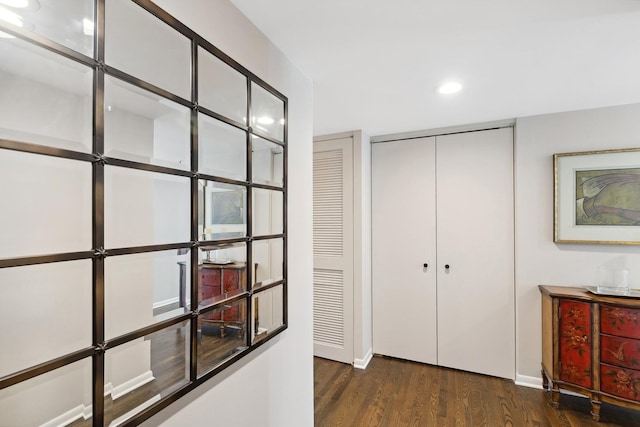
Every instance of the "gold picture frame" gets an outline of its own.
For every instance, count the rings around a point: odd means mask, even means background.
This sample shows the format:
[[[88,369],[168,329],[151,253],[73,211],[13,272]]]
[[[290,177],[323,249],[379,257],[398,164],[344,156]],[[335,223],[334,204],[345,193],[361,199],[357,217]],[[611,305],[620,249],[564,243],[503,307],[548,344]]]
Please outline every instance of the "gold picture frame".
[[[561,243],[640,245],[640,148],[621,149],[565,153],[557,153],[553,155],[554,167],[554,242]]]

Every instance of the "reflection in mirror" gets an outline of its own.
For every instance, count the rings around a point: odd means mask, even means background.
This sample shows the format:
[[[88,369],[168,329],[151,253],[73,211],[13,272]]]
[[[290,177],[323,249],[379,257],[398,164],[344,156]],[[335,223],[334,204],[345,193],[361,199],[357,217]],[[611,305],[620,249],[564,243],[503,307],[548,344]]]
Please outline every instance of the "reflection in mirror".
[[[252,82],[251,103],[251,126],[258,131],[266,135],[279,141],[283,141],[284,137],[284,126],[285,122],[284,113],[284,102],[256,84]]]
[[[169,175],[106,165],[105,170],[105,244],[107,248],[112,248],[188,242],[190,238],[190,179],[185,177]]]
[[[0,4],[0,21],[4,25],[14,26],[38,34],[88,56],[93,57],[94,17],[92,0],[2,0]],[[0,32],[0,38],[14,39],[8,33]]]
[[[92,363],[91,358],[87,358],[1,390],[0,391],[0,426],[22,427],[37,426],[69,425],[75,421],[82,425],[91,425],[92,407]]]
[[[234,297],[245,291],[247,287],[246,280],[246,243],[241,243],[223,245],[201,246],[199,254],[198,280],[199,300],[199,306],[207,306],[225,299]]]
[[[284,260],[283,239],[280,238],[276,239],[256,240],[252,242],[253,281],[253,288],[263,286],[283,279],[283,264]]]
[[[283,187],[283,180],[284,148],[279,145],[258,137],[252,135],[252,179],[254,183]]]
[[[191,67],[191,45],[189,39],[162,22],[130,0],[106,0],[105,59],[107,64],[173,93],[186,99],[190,99]]]
[[[4,376],[91,346],[92,342],[92,264],[91,260],[74,261],[6,268],[0,268],[0,357],[0,377]]]
[[[229,358],[247,348],[246,343],[246,300],[243,299],[234,303],[204,314],[198,317],[198,346],[197,375],[201,376],[213,369]]]
[[[247,82],[246,77],[199,46],[198,51],[198,65],[199,69],[198,92],[198,103],[203,106],[215,112],[240,123],[246,124],[247,104]]]
[[[115,256],[105,258],[105,338],[110,339],[146,326],[183,314],[189,310],[190,297],[189,293],[190,273],[190,249],[178,249],[165,251]]]
[[[283,285],[279,285],[253,295],[253,299],[252,332],[253,330],[252,342],[255,342],[263,338],[280,327],[284,325],[283,296]]]
[[[92,102],[93,72],[90,68],[17,39],[8,39],[0,37],[0,107],[0,138],[83,152],[92,151],[92,123],[93,117]]]
[[[185,321],[138,339],[107,350],[105,354],[105,393],[104,408],[105,426],[116,426],[144,410],[185,385],[189,382],[189,321]]]
[[[198,199],[203,201],[199,206],[199,217],[201,221],[199,224],[199,234],[202,240],[213,240],[237,238],[246,236],[246,188],[242,186],[222,183],[211,181],[199,180],[199,191],[201,194]]]
[[[186,170],[190,168],[190,110],[183,106],[109,76],[105,76],[104,134],[106,155],[112,157],[144,163]]]
[[[91,175],[92,165],[88,162],[84,162],[7,150],[1,150],[0,155],[0,169],[4,185],[0,185],[0,198],[2,205],[0,212],[0,235],[2,239],[0,246],[0,258],[9,258],[90,250],[92,246],[91,205]]]
[[[246,133],[234,127],[205,115],[199,113],[198,117],[199,159],[199,172],[224,178],[228,178],[242,181],[246,180]]]
[[[253,188],[253,203],[252,207],[253,213],[252,217],[253,221],[253,232],[254,236],[258,236],[279,234],[283,234],[283,194],[281,191],[269,190],[258,188]]]

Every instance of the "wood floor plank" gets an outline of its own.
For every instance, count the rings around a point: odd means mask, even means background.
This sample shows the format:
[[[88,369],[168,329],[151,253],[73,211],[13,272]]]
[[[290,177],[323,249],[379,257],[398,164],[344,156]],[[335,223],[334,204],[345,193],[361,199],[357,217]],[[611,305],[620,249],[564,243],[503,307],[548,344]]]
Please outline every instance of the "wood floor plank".
[[[640,426],[640,412],[603,404],[600,423],[591,419],[589,399],[566,395],[561,395],[560,410],[550,407],[548,394],[540,390],[515,385],[513,381],[400,360],[375,356],[365,371],[340,363],[318,358],[314,359],[315,427],[396,427],[413,426],[417,427],[500,426],[527,427],[623,427]]]

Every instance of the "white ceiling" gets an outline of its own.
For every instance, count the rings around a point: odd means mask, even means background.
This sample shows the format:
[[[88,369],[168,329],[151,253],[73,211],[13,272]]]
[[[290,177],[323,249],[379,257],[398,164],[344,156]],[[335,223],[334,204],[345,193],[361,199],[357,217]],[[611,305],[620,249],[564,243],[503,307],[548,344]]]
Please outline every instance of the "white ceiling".
[[[556,112],[640,102],[640,1],[633,0],[230,0],[314,82],[314,135],[361,129],[372,135],[404,132]],[[449,78],[460,79],[464,85],[463,92],[445,97],[436,93],[436,85]]]

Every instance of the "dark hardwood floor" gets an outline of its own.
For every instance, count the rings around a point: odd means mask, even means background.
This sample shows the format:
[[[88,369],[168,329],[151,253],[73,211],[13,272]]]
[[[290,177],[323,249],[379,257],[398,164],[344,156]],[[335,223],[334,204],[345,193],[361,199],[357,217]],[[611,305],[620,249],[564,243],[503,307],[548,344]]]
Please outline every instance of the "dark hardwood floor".
[[[606,404],[602,405],[600,422],[593,422],[590,413],[590,404],[588,399],[566,395],[561,396],[560,409],[556,410],[548,405],[548,394],[541,390],[515,385],[512,381],[406,361],[375,356],[365,371],[356,369],[349,365],[318,358],[314,358],[314,385],[315,427],[390,427],[413,426],[419,427],[444,426],[511,426],[515,427],[534,426],[592,427],[631,426],[640,426],[640,413]]]

